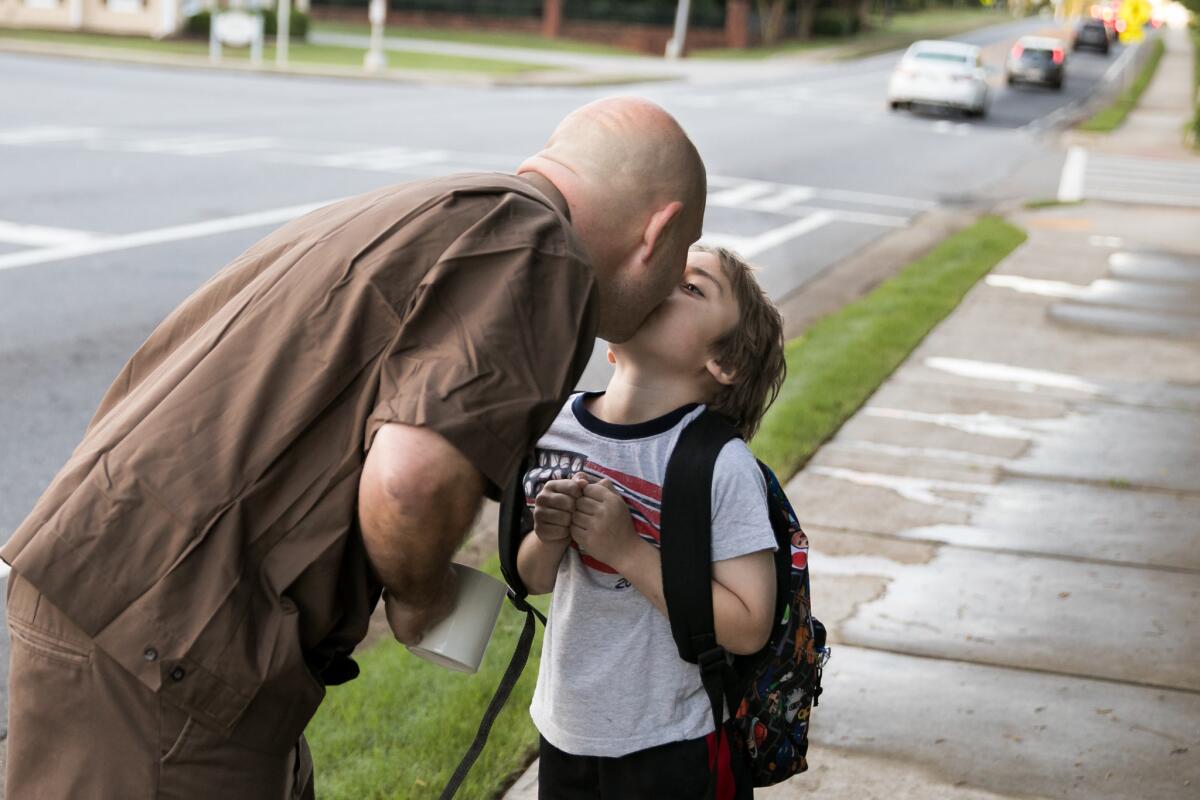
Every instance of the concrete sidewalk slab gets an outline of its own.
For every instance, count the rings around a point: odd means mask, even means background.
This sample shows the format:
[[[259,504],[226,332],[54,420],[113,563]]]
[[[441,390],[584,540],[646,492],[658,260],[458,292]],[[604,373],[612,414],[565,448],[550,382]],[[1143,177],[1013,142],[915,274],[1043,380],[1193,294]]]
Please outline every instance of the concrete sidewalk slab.
[[[1200,699],[1196,694],[873,651],[856,647],[838,646],[826,672],[827,690],[814,714],[812,771],[770,790],[756,792],[756,797],[780,800],[818,795],[858,800],[862,798],[1007,797],[1085,798],[1089,800],[1152,800],[1193,797],[1200,782],[1200,759],[1195,758]],[[901,781],[889,793],[872,772],[839,770],[857,764],[864,766],[888,765]],[[831,750],[836,754],[828,770],[822,770],[823,761]]]
[[[926,544],[904,543],[881,555],[875,536],[813,528],[809,532],[815,548],[809,562],[821,581],[814,583],[814,608],[821,612],[832,641],[916,655],[1200,691],[1200,575],[1064,559],[1036,557],[945,546],[931,550]],[[874,578],[887,590],[877,598],[853,607],[849,618],[831,619],[824,610],[839,608],[840,579]]]

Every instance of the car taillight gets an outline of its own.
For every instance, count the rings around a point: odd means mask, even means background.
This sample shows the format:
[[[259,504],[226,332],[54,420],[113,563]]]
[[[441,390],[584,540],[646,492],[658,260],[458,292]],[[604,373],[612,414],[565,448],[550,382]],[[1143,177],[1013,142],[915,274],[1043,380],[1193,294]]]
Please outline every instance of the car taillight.
[[[1023,46],[1018,43],[1012,47],[1011,55],[1014,60],[1020,58],[1023,52]]]
[[[1054,49],[1052,52],[1052,58],[1054,63],[1061,65],[1064,59],[1064,54],[1063,50],[1059,49]]]

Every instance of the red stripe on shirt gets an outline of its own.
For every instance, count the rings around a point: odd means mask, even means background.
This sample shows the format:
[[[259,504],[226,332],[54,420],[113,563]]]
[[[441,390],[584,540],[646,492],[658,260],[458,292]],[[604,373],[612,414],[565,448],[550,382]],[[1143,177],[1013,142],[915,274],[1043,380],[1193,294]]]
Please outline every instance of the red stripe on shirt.
[[[615,479],[631,490],[647,497],[654,502],[661,503],[662,495],[661,487],[641,478],[606,467],[589,460],[584,467]]]

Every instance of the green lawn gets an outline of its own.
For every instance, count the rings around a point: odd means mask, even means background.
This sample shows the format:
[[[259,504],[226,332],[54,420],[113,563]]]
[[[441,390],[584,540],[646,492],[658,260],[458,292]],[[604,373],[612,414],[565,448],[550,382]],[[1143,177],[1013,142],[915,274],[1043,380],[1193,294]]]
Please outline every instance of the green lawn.
[[[917,40],[928,38],[941,38],[994,24],[1010,21],[1011,17],[988,9],[973,8],[969,9],[942,9],[895,14],[885,26],[882,17],[876,17],[871,29],[851,36],[839,37],[818,37],[805,41],[788,41],[774,46],[745,49],[717,49],[694,51],[692,56],[704,58],[733,58],[752,59],[800,53],[816,50],[829,50],[840,58],[855,58],[905,47]]]
[[[436,798],[475,735],[481,715],[499,682],[525,619],[506,603],[481,668],[476,675],[457,674],[415,658],[393,640],[381,641],[356,657],[362,669],[361,677],[342,686],[332,687],[306,732],[315,760],[317,796],[325,800],[367,800]],[[499,789],[536,754],[537,734],[528,714],[541,646],[540,624],[527,668],[491,732],[489,742],[456,797],[477,800],[496,797]],[[495,557],[481,569],[499,577],[498,561]],[[533,599],[544,612],[548,597]]]
[[[208,56],[208,41],[190,39],[154,40],[147,37],[106,35],[53,31],[2,29],[0,33],[0,42],[11,40],[105,48],[126,52],[155,53],[170,55]],[[388,52],[389,68],[482,73],[496,75],[511,75],[533,70],[542,71],[553,68],[513,61],[418,53]],[[361,68],[365,50],[357,48],[319,45],[294,42],[289,46],[289,61],[297,65],[327,65]],[[223,58],[232,61],[246,61],[249,57],[249,48],[223,48]],[[264,46],[264,63],[273,65],[275,54],[273,43]],[[266,42],[273,42],[275,37],[269,37]]]
[[[437,28],[423,28],[387,25],[385,29],[385,36],[402,37],[494,46],[608,55],[630,55],[631,51],[598,43],[559,38],[547,38],[539,35],[508,31],[490,31]],[[369,35],[370,27],[365,23],[335,22],[311,20],[310,30],[317,32],[341,33]]]
[[[950,313],[973,285],[1025,239],[1025,233],[997,217],[986,217],[967,229],[947,238],[926,256],[914,262],[866,296],[818,321],[808,332],[787,344],[788,377],[777,400],[767,413],[751,449],[784,480],[795,474],[822,444],[831,437],[899,365],[935,325]]]
[[[1151,53],[1132,85],[1125,91],[1109,106],[1101,110],[1080,125],[1080,130],[1091,132],[1106,133],[1112,132],[1122,124],[1127,116],[1136,106],[1142,94],[1148,86],[1164,53],[1165,47],[1161,38],[1156,38],[1151,44]]]

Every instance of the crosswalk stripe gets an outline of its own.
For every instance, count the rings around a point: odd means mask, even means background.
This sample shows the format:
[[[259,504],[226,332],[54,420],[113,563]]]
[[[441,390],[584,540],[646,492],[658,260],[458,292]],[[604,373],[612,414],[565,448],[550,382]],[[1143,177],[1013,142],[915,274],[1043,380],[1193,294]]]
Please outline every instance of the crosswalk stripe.
[[[0,242],[11,244],[36,247],[50,247],[86,241],[94,238],[95,234],[89,232],[11,222],[0,220]]]

